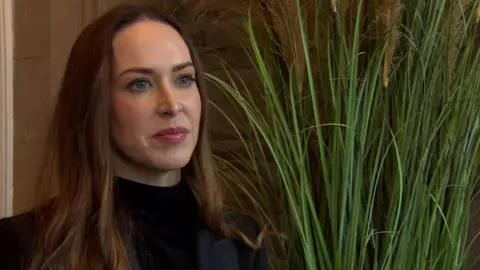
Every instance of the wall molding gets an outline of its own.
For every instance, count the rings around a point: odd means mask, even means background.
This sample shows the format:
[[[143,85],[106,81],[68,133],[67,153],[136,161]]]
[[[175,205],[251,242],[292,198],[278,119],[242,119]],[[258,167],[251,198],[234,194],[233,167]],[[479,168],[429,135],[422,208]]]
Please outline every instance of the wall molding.
[[[81,17],[81,30],[89,24],[94,20],[103,14],[107,7],[107,3],[103,0],[84,0],[80,2],[81,7],[80,11],[81,13],[80,17]]]
[[[0,218],[13,215],[13,67],[13,45],[14,41],[13,28],[13,0],[0,0]]]

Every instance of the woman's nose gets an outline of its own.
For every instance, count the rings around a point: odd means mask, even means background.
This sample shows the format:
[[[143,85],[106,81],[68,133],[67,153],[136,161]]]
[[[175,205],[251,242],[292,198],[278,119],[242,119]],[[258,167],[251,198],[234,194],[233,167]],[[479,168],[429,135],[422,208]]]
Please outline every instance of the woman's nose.
[[[158,98],[157,111],[158,113],[162,115],[175,115],[182,111],[182,107],[171,86],[170,86],[166,83],[165,82],[159,90],[158,88],[157,100]]]

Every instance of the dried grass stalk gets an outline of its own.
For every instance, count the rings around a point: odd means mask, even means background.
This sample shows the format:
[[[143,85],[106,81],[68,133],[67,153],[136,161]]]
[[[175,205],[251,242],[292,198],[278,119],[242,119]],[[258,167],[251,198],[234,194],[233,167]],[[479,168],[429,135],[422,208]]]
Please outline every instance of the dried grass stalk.
[[[388,87],[389,80],[389,76],[392,66],[393,57],[398,39],[399,35],[398,30],[395,24],[401,7],[401,0],[390,0],[385,4],[384,9],[385,9],[384,14],[384,20],[388,34],[387,33],[388,44],[386,49],[384,61],[383,80],[383,84],[385,88]]]
[[[337,11],[337,0],[330,0],[331,6],[334,13],[338,12]]]
[[[271,16],[273,23],[272,27],[278,35],[283,59],[289,68],[294,65],[295,69],[298,74],[298,85],[301,92],[301,86],[304,76],[305,56],[303,52],[303,46],[300,31],[300,21],[298,15],[298,8],[296,0],[269,0],[267,5],[269,14]]]
[[[479,23],[480,21],[480,1],[476,9],[476,23]]]

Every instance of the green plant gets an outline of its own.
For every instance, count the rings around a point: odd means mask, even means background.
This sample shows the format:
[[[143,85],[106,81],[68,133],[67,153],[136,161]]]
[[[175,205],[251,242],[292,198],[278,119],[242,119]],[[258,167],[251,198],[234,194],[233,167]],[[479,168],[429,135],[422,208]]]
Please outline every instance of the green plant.
[[[281,31],[270,22],[259,26],[247,21],[246,28],[249,37],[248,50],[262,85],[261,89],[245,89],[242,79],[232,74],[229,83],[210,75],[209,79],[226,94],[245,116],[248,125],[235,127],[245,147],[246,155],[232,153],[234,161],[251,168],[250,172],[239,170],[226,159],[218,160],[236,173],[226,182],[245,192],[255,205],[260,215],[274,233],[269,239],[272,264],[279,269],[342,269],[464,269],[469,243],[467,236],[470,207],[479,167],[480,121],[480,61],[476,37],[479,17],[478,0],[465,5],[455,1],[406,0],[402,1],[297,0],[287,11],[285,1],[272,1],[264,6],[272,17],[284,26]],[[260,30],[267,35],[256,35]],[[233,126],[238,123],[230,119]]]

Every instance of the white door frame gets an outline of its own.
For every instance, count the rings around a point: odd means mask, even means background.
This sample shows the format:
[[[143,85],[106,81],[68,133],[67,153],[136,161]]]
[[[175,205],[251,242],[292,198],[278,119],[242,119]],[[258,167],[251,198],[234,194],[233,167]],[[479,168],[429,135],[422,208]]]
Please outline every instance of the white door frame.
[[[13,215],[13,123],[13,45],[14,41],[13,28],[13,0],[0,0],[0,218]]]

